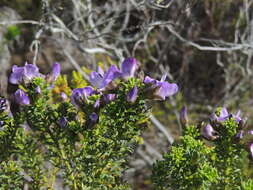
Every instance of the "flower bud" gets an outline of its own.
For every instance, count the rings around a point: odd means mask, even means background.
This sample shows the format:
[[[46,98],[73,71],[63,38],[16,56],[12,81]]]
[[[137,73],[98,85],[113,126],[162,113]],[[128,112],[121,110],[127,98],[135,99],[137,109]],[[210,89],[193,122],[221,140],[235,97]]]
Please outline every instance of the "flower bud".
[[[94,112],[90,114],[86,123],[86,125],[87,129],[91,129],[98,121],[99,117],[98,117],[97,113]]]
[[[138,92],[138,88],[136,86],[132,88],[128,93],[126,98],[129,103],[134,103],[136,101]]]
[[[65,118],[67,117],[61,117],[59,121],[58,120],[58,124],[61,125],[59,126],[63,128],[67,126],[68,122],[69,121]]]
[[[16,102],[21,105],[29,105],[30,103],[29,97],[27,95],[23,90],[19,89],[14,93],[16,94],[14,94]]]
[[[126,58],[123,62],[121,66],[121,74],[122,72],[121,76],[122,78],[127,79],[133,77],[134,77],[135,73],[138,68],[138,63],[136,59],[134,58]]]
[[[98,116],[94,111],[89,117],[90,120],[95,123],[98,121]]]
[[[215,135],[216,132],[210,124],[207,124],[203,129],[201,133],[203,137],[207,139],[208,140],[214,140],[218,138],[219,137]]]
[[[147,89],[146,90],[148,95],[151,99],[158,100],[164,100],[168,97],[173,95],[177,93],[178,89],[178,85],[174,83],[170,83],[166,81],[162,81],[163,79],[163,77],[161,81],[160,81],[153,79],[147,76],[146,76],[143,82],[143,83],[147,85]]]
[[[183,126],[186,126],[188,122],[188,119],[187,110],[186,106],[183,106],[182,110],[181,108],[180,117],[180,121]]]
[[[54,82],[56,79],[57,81],[57,79],[60,74],[61,68],[59,63],[54,63],[52,67],[52,71],[48,74],[47,73],[46,80],[49,82]]]
[[[102,96],[102,100],[104,104],[107,104],[116,99],[116,94],[106,94]]]

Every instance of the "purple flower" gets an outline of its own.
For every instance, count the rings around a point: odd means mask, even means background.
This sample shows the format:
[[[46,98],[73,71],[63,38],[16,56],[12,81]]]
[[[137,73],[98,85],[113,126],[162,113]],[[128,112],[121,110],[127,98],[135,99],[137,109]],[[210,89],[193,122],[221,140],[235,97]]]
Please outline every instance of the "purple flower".
[[[88,86],[87,87],[74,89],[72,92],[71,99],[71,103],[74,105],[78,107],[82,105],[86,102],[88,101],[88,97],[94,94],[95,92],[92,87]]]
[[[152,98],[155,100],[164,100],[168,97],[177,93],[178,89],[178,88],[177,84],[173,83],[170,83],[162,80],[160,81],[153,79],[147,76],[146,76],[143,82],[150,86],[147,89],[148,91],[152,93]]]
[[[233,114],[233,118],[234,118],[237,123],[238,121],[238,123],[242,120],[240,116],[241,111],[239,110],[234,116]]]
[[[248,133],[248,134],[253,135],[253,130],[249,130]]]
[[[92,113],[91,113],[89,117],[92,122],[96,123],[98,119],[98,115],[94,112]]]
[[[89,80],[91,84],[99,89],[103,89],[115,79],[119,77],[121,73],[120,72],[115,65],[112,65],[107,72],[103,74],[100,70],[100,73],[96,72],[91,72],[90,76],[90,80]]]
[[[181,124],[185,126],[188,122],[187,107],[185,106],[183,106],[182,110],[181,108],[180,116],[180,120]]]
[[[59,63],[54,63],[52,69],[51,74],[52,72],[52,77],[54,81],[57,79],[60,74],[61,68]]]
[[[102,83],[104,79],[103,75],[99,74],[101,73],[95,72],[91,72],[89,81],[90,81],[91,84],[99,89],[99,88],[103,88]]]
[[[125,79],[127,79],[134,76],[136,69],[137,71],[138,65],[136,59],[132,58],[128,58],[124,60],[121,66],[121,70],[120,70],[114,65],[111,66],[108,71],[104,73],[104,72],[99,66],[98,68],[98,72],[91,72],[90,76],[90,80],[89,80],[91,84],[99,89],[103,89],[108,85],[115,79],[121,77]]]
[[[207,139],[209,140],[213,140],[217,138],[218,136],[215,135],[216,132],[210,124],[208,124],[203,128],[202,133],[202,135]]]
[[[128,92],[127,97],[128,98],[126,98],[128,102],[133,103],[136,101],[138,92],[138,88],[135,86]]]
[[[102,99],[103,103],[107,104],[112,101],[116,99],[116,94],[106,94],[102,96]]]
[[[145,77],[143,82],[145,83],[143,84],[154,84],[158,81],[148,76],[147,76]]]
[[[52,67],[52,69],[50,73],[48,74],[47,74],[46,78],[48,82],[52,82],[56,81],[56,80],[60,74],[61,68],[59,63],[54,63]]]
[[[235,121],[239,123],[242,120],[240,116],[240,111],[238,111],[235,115],[233,114],[229,114],[226,108],[224,107],[223,107],[220,112],[218,117],[217,114],[213,113],[210,118],[211,121],[216,121],[221,122],[225,121],[232,116],[235,120]]]
[[[123,62],[121,66],[121,77],[125,79],[131,78],[132,76],[133,78],[136,71],[138,68],[138,63],[136,59],[134,58],[126,58]]]
[[[21,67],[19,67],[15,65],[12,68],[12,72],[9,79],[9,82],[13,84],[19,84],[23,83],[30,82],[33,78],[41,76],[41,75],[37,66],[32,64],[27,64],[26,62],[25,66]]]
[[[229,118],[230,115],[225,107],[223,107],[220,112],[220,114],[217,118],[217,121],[224,121]]]
[[[27,95],[23,90],[19,89],[14,93],[16,94],[14,94],[16,102],[21,105],[29,105],[30,103],[29,97]]]
[[[69,121],[65,118],[67,117],[61,117],[59,121],[58,122],[59,125],[63,128],[67,126],[68,122]]]

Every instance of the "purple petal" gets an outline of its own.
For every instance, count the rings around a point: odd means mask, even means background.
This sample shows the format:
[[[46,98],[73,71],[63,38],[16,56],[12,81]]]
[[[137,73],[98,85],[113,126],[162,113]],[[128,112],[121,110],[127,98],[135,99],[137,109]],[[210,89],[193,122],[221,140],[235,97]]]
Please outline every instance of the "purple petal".
[[[93,95],[95,92],[91,86],[86,86],[88,87],[84,87],[83,90],[83,94],[87,97]]]
[[[207,124],[203,129],[202,134],[204,137],[210,140],[213,140],[215,138],[214,133],[215,132],[213,128],[210,124]]]
[[[100,74],[96,72],[91,72],[89,82],[90,80],[90,83],[94,86],[98,88],[100,88],[101,85],[103,81],[103,76]]]
[[[253,135],[253,130],[249,130],[248,133],[248,134]]]
[[[220,113],[219,119],[220,118],[228,118],[229,116],[229,114],[226,108],[224,107],[223,107]]]
[[[58,77],[59,76],[61,71],[61,67],[59,63],[54,63],[52,69],[51,76],[52,74],[53,81],[55,81]]]
[[[103,95],[102,99],[103,97],[103,101],[106,105],[107,104],[112,101],[116,99],[116,94],[107,94]]]
[[[138,66],[137,60],[134,58],[128,58],[124,60],[121,66],[122,76],[123,78],[127,78],[134,77],[135,71],[137,70]]]
[[[12,72],[9,79],[9,82],[13,84],[19,84],[23,81],[24,71],[24,67],[19,67],[15,65],[12,67]]]
[[[103,78],[103,80],[99,88],[103,88],[105,87],[111,82],[115,79],[121,76],[121,72],[119,71],[115,65],[112,65],[109,69],[105,74]]]
[[[26,63],[24,67],[17,67],[15,64],[12,68],[12,73],[9,79],[10,83],[15,84],[20,84],[20,83],[32,80],[35,77],[39,77],[40,75],[39,70],[37,66],[32,64],[28,64]]]
[[[25,64],[24,69],[24,75],[25,79],[31,80],[32,79],[35,77],[39,77],[40,75],[39,70],[37,66],[32,64]]]
[[[14,94],[16,102],[21,105],[29,105],[30,103],[30,102],[29,98],[23,90],[19,89],[14,93],[16,94]]]
[[[104,71],[99,65],[97,71],[102,77],[104,75]]]
[[[173,83],[163,82],[159,82],[158,81],[157,86],[158,87],[154,94],[156,99],[160,100],[164,100],[169,96],[176,94],[178,90],[178,88],[177,84]]]
[[[138,88],[136,86],[134,87],[128,92],[127,97],[127,101],[131,103],[134,103],[136,101],[138,92]]]
[[[72,104],[77,105],[75,106],[79,106],[81,105],[86,101],[87,101],[89,96],[93,95],[95,92],[92,87],[88,86],[84,88],[79,88],[75,89],[72,91],[71,100]]]
[[[241,111],[239,110],[234,116],[233,114],[233,118],[234,118],[237,123],[238,121],[238,123],[242,120],[240,116]]]
[[[82,104],[82,90],[79,88],[75,89],[72,91],[71,99],[71,103],[76,106],[80,106],[78,105]]]
[[[152,84],[156,83],[156,80],[148,76],[147,75],[144,79],[143,83],[146,84],[147,84],[154,83]]]

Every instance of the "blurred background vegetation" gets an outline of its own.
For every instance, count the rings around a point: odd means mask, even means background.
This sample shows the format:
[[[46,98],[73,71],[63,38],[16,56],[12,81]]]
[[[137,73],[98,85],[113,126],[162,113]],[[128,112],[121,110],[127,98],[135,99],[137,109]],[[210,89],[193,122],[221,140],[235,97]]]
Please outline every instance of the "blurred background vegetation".
[[[167,81],[179,83],[180,93],[167,101],[155,104],[150,124],[143,136],[145,141],[130,158],[129,170],[125,174],[126,179],[131,183],[134,189],[152,189],[149,179],[151,167],[155,160],[160,159],[163,152],[167,151],[171,141],[177,139],[181,132],[179,120],[179,112],[184,104],[188,107],[189,118],[192,123],[207,121],[208,117],[217,106],[226,106],[233,113],[240,109],[243,113],[242,117],[247,118],[249,129],[252,124],[253,103],[252,94],[253,19],[252,0],[139,0],[0,0],[0,67],[1,95],[7,95],[11,98],[11,94],[15,89],[5,82],[10,71],[11,66],[15,64],[21,65],[26,61],[37,64],[44,72],[48,72],[49,66],[54,62],[60,62],[63,68],[63,73],[67,75],[74,69],[87,78],[85,71],[95,69],[99,63],[106,67],[113,63],[119,64],[126,57],[135,56],[141,64],[141,68],[146,74],[159,79],[163,74],[167,74]]]

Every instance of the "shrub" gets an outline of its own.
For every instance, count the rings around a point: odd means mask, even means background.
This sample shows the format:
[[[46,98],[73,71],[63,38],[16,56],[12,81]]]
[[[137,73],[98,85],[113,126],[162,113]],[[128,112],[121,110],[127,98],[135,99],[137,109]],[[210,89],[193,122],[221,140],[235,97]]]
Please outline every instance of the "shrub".
[[[154,165],[153,172],[153,181],[156,186],[156,189],[193,189],[206,190],[243,189],[247,190],[252,189],[252,180],[245,169],[249,167],[249,156],[245,148],[250,143],[250,148],[252,145],[249,141],[242,140],[250,136],[251,131],[247,132],[243,127],[244,123],[240,117],[239,112],[235,115],[228,113],[226,108],[218,109],[216,113],[212,114],[209,124],[202,126],[187,125],[186,111],[184,108],[181,117],[181,123],[186,125],[182,136],[180,142],[174,143],[169,152],[169,153],[164,154],[163,160],[159,161]]]
[[[19,106],[19,110],[12,114],[9,108],[8,102],[5,98],[1,98],[0,117],[1,126],[0,135],[0,189],[23,189],[23,185],[28,185],[29,189],[54,189],[56,179],[60,176],[65,186],[73,190],[88,189],[92,190],[96,189],[100,190],[113,189],[117,190],[130,188],[121,178],[127,167],[126,163],[128,154],[133,152],[135,144],[141,141],[140,134],[147,121],[149,111],[144,104],[147,99],[163,100],[167,97],[176,93],[178,89],[177,85],[147,77],[143,80],[135,77],[139,63],[134,58],[128,58],[122,63],[120,71],[114,64],[105,72],[100,68],[95,72],[90,72],[90,80],[86,82],[80,82],[80,75],[75,73],[75,83],[80,85],[71,90],[65,77],[60,77],[60,65],[56,63],[53,67],[52,72],[46,75],[41,74],[36,66],[31,64],[26,64],[22,67],[13,66],[11,75],[9,79],[10,83],[18,85],[19,89],[14,93],[15,101]],[[79,86],[89,83],[93,86]]]

